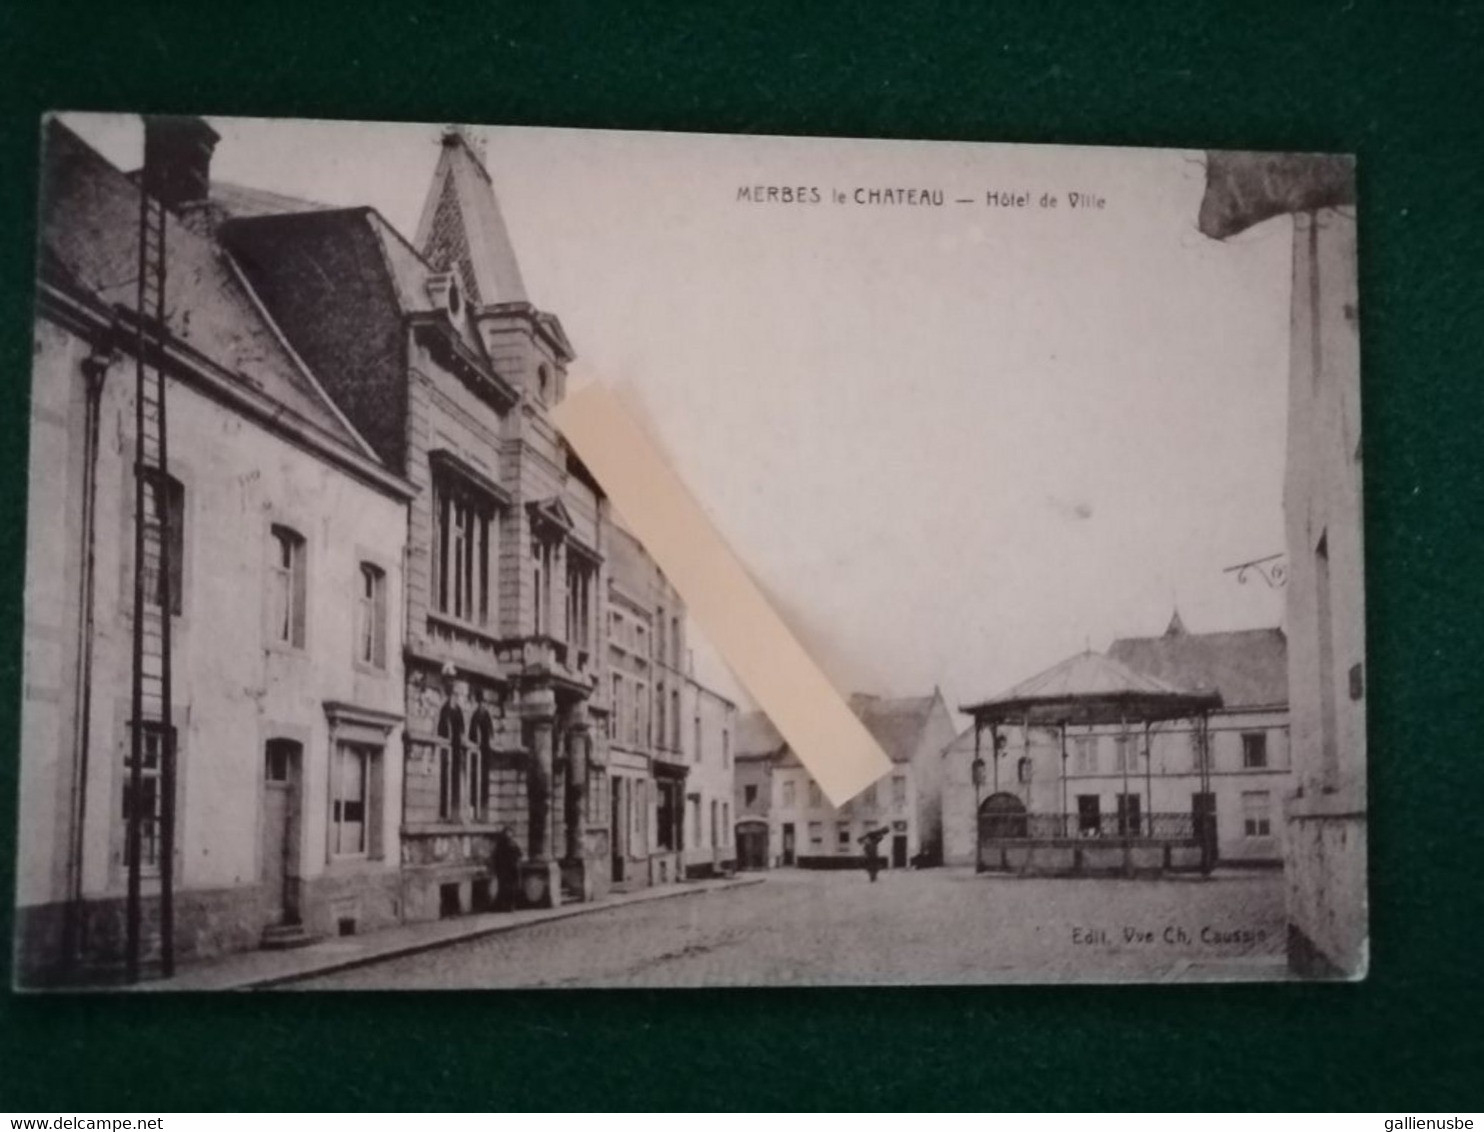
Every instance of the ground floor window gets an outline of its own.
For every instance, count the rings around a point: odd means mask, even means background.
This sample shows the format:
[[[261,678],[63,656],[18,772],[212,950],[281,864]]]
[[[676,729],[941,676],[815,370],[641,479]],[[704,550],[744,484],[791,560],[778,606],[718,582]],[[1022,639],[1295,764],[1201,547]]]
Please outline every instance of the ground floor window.
[[[849,822],[842,822],[837,824],[837,845],[842,850],[848,850],[850,843],[850,838],[851,828]]]
[[[140,738],[140,779],[137,800],[133,788],[133,755],[132,736],[125,752],[122,814],[124,834],[122,859],[126,867],[133,864],[128,833],[131,823],[137,819],[139,826],[139,859],[141,872],[155,872],[159,867],[162,796],[160,781],[166,731],[159,724],[144,724]]]
[[[1100,797],[1096,795],[1077,795],[1077,805],[1078,833],[1083,836],[1097,836],[1101,831]]]
[[[376,749],[365,745],[343,742],[336,745],[333,759],[331,788],[330,843],[332,856],[359,856],[372,854],[373,775],[378,762]]]
[[[1247,838],[1265,838],[1271,836],[1271,818],[1270,795],[1267,791],[1242,792],[1242,802],[1244,834]]]
[[[1141,828],[1141,797],[1137,794],[1118,794],[1117,799],[1117,817],[1119,834],[1127,836],[1137,835]]]
[[[811,849],[822,851],[824,844],[824,836],[823,823],[819,822],[810,822],[808,825],[808,833]]]

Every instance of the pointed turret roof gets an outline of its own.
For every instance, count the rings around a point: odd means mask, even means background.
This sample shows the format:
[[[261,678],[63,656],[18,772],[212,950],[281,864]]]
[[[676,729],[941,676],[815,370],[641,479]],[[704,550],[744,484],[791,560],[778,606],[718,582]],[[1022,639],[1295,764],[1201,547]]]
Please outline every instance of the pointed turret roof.
[[[1165,637],[1177,637],[1187,635],[1187,631],[1179,612],[1178,607],[1176,607],[1173,612],[1172,618],[1165,632]]]
[[[443,132],[441,153],[417,230],[416,246],[435,271],[456,271],[467,298],[476,306],[529,302],[517,258],[490,177],[468,134],[455,126]]]

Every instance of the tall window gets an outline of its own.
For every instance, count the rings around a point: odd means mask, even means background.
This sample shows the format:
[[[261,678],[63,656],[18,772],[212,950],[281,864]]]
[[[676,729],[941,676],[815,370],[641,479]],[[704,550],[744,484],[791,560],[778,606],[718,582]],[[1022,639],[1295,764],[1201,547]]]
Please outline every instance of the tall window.
[[[701,717],[698,712],[693,718],[693,738],[694,742],[693,753],[693,761],[699,765],[703,760],[702,737],[702,722]]]
[[[437,613],[480,626],[489,625],[492,611],[491,561],[498,532],[495,505],[486,495],[454,477],[446,475],[435,480],[435,554],[433,584],[433,605]]]
[[[716,799],[712,799],[710,803],[710,815],[711,833],[710,844],[712,848],[718,847],[720,843],[719,814],[719,803]]]
[[[669,740],[672,749],[678,751],[682,748],[682,727],[680,693],[678,689],[672,688],[670,699],[670,733]],[[663,737],[663,726],[660,733]]]
[[[1075,764],[1076,773],[1082,775],[1092,775],[1098,773],[1097,758],[1097,736],[1091,735],[1077,736],[1074,740]]]
[[[892,780],[892,801],[893,809],[898,812],[904,809],[906,805],[907,785],[906,775],[895,775]]]
[[[658,736],[658,746],[665,746],[668,740],[667,725],[666,691],[663,683],[659,683],[656,689],[655,702]]]
[[[359,567],[356,614],[356,658],[362,664],[377,668],[386,667],[386,596],[385,573],[375,565],[362,562]]]
[[[782,784],[782,797],[781,804],[783,808],[793,808],[796,800],[796,785],[794,779],[785,779]]]
[[[554,623],[553,594],[554,575],[556,568],[556,543],[548,539],[533,538],[531,545],[534,591],[534,619],[533,630],[536,635],[557,636],[557,628]]]
[[[730,738],[729,729],[723,727],[722,736],[722,765],[723,769],[728,769],[731,765]]]
[[[612,701],[610,707],[610,737],[622,741],[626,738],[623,722],[627,717],[624,713],[623,680],[619,674],[615,673],[611,676],[612,684]]]
[[[141,777],[137,806],[132,787],[132,743],[126,748],[124,760],[123,815],[125,834],[137,813],[140,826],[139,852],[142,871],[153,871],[159,868],[161,805],[160,777],[166,730],[157,724],[145,724],[141,738]],[[124,841],[123,861],[126,867],[131,864],[127,834]]]
[[[744,787],[744,805],[750,807],[756,803],[758,795],[758,786],[754,784],[746,784]]]
[[[1241,799],[1242,803],[1244,836],[1248,838],[1265,838],[1271,836],[1271,808],[1269,792],[1264,791],[1242,792]]]
[[[144,591],[147,601],[155,607],[164,605],[166,586],[168,580],[170,612],[180,616],[182,609],[184,538],[184,489],[180,483],[167,475],[154,473],[148,481],[145,496],[145,522],[147,533],[146,547],[161,547],[158,552],[147,549],[144,564]],[[168,548],[160,541],[166,521],[168,521]],[[168,562],[168,570],[162,568]]]
[[[822,851],[824,841],[823,826],[822,822],[814,821],[808,823],[807,830],[811,849],[818,851]]]
[[[1138,833],[1140,829],[1141,805],[1141,797],[1137,794],[1118,794],[1116,797],[1119,834],[1132,836]]]
[[[1131,773],[1139,771],[1139,762],[1138,758],[1139,744],[1138,736],[1133,734],[1121,734],[1115,737],[1116,763],[1116,770],[1121,773],[1126,771]]]
[[[334,856],[366,855],[368,851],[368,809],[372,754],[370,749],[356,744],[341,743],[336,746],[332,774],[331,851]]]
[[[665,639],[662,631],[656,636],[655,653],[655,660],[661,664],[666,664]],[[665,609],[662,605],[656,608],[656,624],[663,626],[665,622]]]
[[[271,529],[272,545],[270,629],[275,642],[294,648],[303,648],[305,643],[306,565],[306,542],[298,533],[284,526],[274,525]]]
[[[579,560],[569,552],[567,570],[567,641],[576,649],[586,652],[592,651],[592,598],[591,593],[593,574],[591,566]]]
[[[1242,741],[1244,769],[1265,769],[1268,765],[1267,738],[1266,732],[1244,732],[1241,737]]]

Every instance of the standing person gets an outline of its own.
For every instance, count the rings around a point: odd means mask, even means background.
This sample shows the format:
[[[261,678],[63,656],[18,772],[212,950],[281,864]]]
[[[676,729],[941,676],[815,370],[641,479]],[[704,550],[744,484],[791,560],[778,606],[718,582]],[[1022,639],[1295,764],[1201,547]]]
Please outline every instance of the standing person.
[[[865,844],[866,868],[871,882],[875,883],[882,864],[879,848],[880,837],[868,833],[863,840]]]
[[[497,890],[494,906],[495,911],[510,911],[515,908],[519,883],[519,867],[521,852],[508,827],[501,827],[495,836],[492,865],[497,885]]]

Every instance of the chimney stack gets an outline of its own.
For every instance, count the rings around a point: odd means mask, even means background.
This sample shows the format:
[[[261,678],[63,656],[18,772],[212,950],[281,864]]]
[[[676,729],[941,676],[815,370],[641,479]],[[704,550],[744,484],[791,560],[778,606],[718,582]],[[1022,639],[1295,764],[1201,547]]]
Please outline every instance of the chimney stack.
[[[210,165],[214,149],[220,135],[201,118],[189,116],[160,116],[148,115],[144,117],[145,135],[143,183],[146,190],[172,209],[179,210],[183,207],[206,202],[209,195]]]

